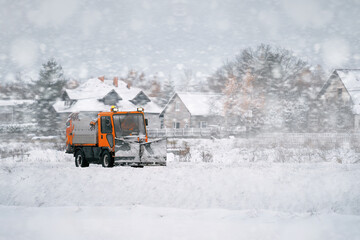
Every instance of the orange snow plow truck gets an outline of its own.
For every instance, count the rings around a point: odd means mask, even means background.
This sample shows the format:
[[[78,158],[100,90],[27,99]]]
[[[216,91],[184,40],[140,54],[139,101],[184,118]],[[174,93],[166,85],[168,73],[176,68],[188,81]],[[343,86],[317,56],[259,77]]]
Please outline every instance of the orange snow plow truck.
[[[129,112],[118,111],[116,107],[112,106],[110,112],[100,112],[96,120],[91,120],[91,118],[81,113],[71,113],[67,121],[66,136],[66,153],[74,154],[76,167],[88,167],[90,163],[101,163],[103,167],[113,167],[115,163],[122,165],[128,165],[136,167],[141,167],[145,165],[166,165],[166,139],[155,139],[149,142],[146,128],[147,124],[147,120],[144,116],[143,108],[138,108],[137,111],[127,111]]]

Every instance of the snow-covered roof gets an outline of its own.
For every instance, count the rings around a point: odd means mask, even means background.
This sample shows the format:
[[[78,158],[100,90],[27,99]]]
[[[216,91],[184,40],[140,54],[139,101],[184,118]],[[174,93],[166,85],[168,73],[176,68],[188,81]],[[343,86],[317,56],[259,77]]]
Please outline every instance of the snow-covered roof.
[[[194,92],[178,92],[173,95],[169,102],[165,107],[162,112],[164,112],[168,106],[169,103],[177,96],[179,97],[189,111],[191,115],[196,116],[221,115],[221,111],[220,113],[222,103],[221,96],[223,95],[210,93]]]
[[[144,107],[144,112],[147,113],[155,113],[159,114],[160,113],[162,109],[157,104],[153,102],[149,102],[144,105],[138,106],[139,107]]]
[[[101,99],[111,92],[114,91],[120,96],[121,100],[116,104],[120,111],[125,111],[134,110],[138,107],[144,107],[146,113],[160,113],[161,109],[156,103],[152,102],[148,102],[144,104],[138,105],[134,104],[129,100],[133,100],[138,94],[142,92],[145,94],[141,89],[133,87],[127,89],[127,85],[125,82],[118,80],[118,87],[113,85],[113,80],[106,80],[103,82],[96,78],[88,80],[77,88],[70,90],[65,90],[71,100],[76,100],[76,102],[66,106],[65,101],[60,101],[56,102],[53,106],[55,110],[59,113],[84,112],[92,112],[109,111],[110,108],[111,107],[98,100]]]
[[[35,102],[32,100],[0,100],[0,106],[14,106],[16,105],[31,104]]]
[[[110,110],[109,106],[105,105],[104,103],[100,102],[96,99],[81,99],[69,107],[66,107],[63,101],[58,102],[53,105],[56,111],[59,112],[68,112],[66,113],[73,112],[93,112],[108,111]],[[132,110],[136,108],[131,102],[125,101],[120,101],[118,105],[119,109],[129,111],[127,110]]]
[[[102,102],[101,102],[96,99],[80,99],[70,106],[66,106],[64,101],[60,101],[56,102],[53,106],[56,111],[56,112],[60,113],[83,112],[95,112],[108,111],[110,110],[110,106],[106,105]],[[135,110],[139,107],[143,107],[145,113],[160,113],[161,109],[158,105],[153,102],[149,102],[145,104],[141,105],[138,106],[132,103],[128,101],[123,101],[123,100],[118,102],[117,106],[120,112],[121,111],[126,111]]]
[[[359,105],[360,103],[360,69],[338,69],[334,71],[338,74],[346,89],[350,95],[354,105]]]
[[[66,92],[68,94],[69,98],[75,100],[91,98],[101,99],[113,90],[124,100],[130,100],[134,98],[141,90],[141,89],[135,87],[127,88],[127,84],[119,79],[118,83],[118,87],[113,85],[113,80],[104,80],[104,83],[97,78],[93,78],[88,80],[75,89],[67,89]]]

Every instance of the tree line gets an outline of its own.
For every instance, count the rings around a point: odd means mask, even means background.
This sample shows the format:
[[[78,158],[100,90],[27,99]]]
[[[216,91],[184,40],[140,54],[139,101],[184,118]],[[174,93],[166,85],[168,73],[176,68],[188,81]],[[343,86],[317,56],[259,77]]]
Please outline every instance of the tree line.
[[[352,129],[353,117],[350,104],[335,100],[324,102],[319,100],[319,93],[326,80],[326,75],[321,66],[312,67],[308,62],[301,59],[288,50],[268,45],[262,44],[256,47],[244,49],[232,60],[227,62],[214,73],[208,80],[209,87],[212,91],[224,94],[223,106],[227,126],[234,126],[241,125],[246,127],[247,132],[254,132],[265,131],[269,132],[279,131],[294,132],[348,130]]]
[[[350,106],[341,102],[320,102],[317,95],[324,84],[327,76],[321,66],[312,66],[307,62],[298,57],[292,52],[282,48],[262,44],[256,47],[244,49],[232,59],[226,62],[203,82],[194,84],[194,74],[191,69],[184,68],[181,77],[182,86],[176,86],[171,75],[165,77],[155,74],[147,77],[143,71],[129,70],[126,76],[122,76],[120,80],[126,82],[129,88],[136,87],[144,89],[153,100],[161,106],[164,107],[175,91],[205,91],[223,94],[222,103],[225,120],[218,124],[227,127],[245,126],[247,132],[252,133],[267,131],[283,131],[294,132],[344,130],[352,128],[353,121]],[[67,86],[68,81],[60,64],[54,59],[49,59],[40,69],[38,78],[29,82],[22,82],[19,74],[15,83],[0,86],[0,92],[2,98],[29,99],[36,100],[32,106],[33,120],[40,124],[46,132],[51,131],[57,120],[57,115],[52,106],[60,97],[62,92]]]
[[[54,59],[50,59],[45,63],[43,64],[39,72],[39,76],[37,79],[26,82],[22,80],[20,74],[17,75],[16,83],[7,84],[3,86],[0,86],[0,93],[4,99],[29,99],[34,100],[34,103],[29,106],[25,109],[20,106],[21,110],[16,113],[17,123],[24,119],[31,122],[37,123],[39,132],[45,135],[52,134],[56,134],[57,129],[57,125],[59,121],[58,115],[55,111],[52,106],[59,98],[67,82],[62,66]]]

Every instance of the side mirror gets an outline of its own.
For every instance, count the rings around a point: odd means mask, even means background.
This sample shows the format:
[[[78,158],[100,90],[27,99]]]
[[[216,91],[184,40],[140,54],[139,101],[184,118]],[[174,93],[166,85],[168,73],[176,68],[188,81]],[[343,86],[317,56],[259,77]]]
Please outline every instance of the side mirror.
[[[91,121],[90,124],[90,129],[91,131],[95,129],[96,123],[97,122]]]
[[[145,123],[147,127],[148,125],[148,119],[145,119]]]

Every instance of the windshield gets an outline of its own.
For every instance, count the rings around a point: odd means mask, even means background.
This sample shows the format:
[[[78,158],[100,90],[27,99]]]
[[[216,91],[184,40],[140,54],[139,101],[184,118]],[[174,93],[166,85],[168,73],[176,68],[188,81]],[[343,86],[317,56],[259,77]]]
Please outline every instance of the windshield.
[[[113,117],[115,132],[116,137],[118,138],[126,136],[142,135],[146,135],[145,133],[144,118],[142,114],[138,114],[134,113],[136,114],[119,114],[113,115]]]

